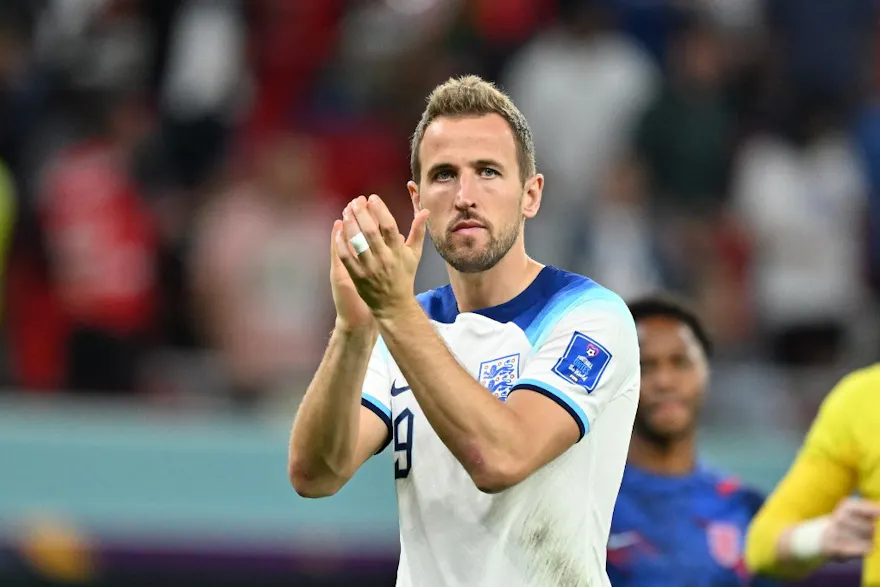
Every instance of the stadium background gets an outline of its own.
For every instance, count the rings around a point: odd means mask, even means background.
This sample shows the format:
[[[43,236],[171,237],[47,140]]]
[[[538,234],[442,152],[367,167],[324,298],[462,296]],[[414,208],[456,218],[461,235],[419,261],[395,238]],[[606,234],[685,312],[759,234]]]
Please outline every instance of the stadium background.
[[[2,0],[0,7],[0,270],[3,285],[0,414],[0,585],[391,585],[397,557],[396,513],[388,453],[372,460],[339,495],[323,501],[303,501],[286,484],[285,459],[289,423],[332,324],[332,305],[326,282],[328,228],[347,199],[376,191],[392,204],[403,223],[411,214],[406,194],[408,140],[431,88],[451,75],[473,72],[500,82],[531,120],[547,185],[541,216],[527,226],[529,249],[540,260],[585,273],[627,297],[662,286],[693,298],[717,339],[718,356],[702,434],[703,458],[768,491],[785,471],[824,393],[846,370],[876,361],[880,344],[877,303],[880,256],[880,120],[874,0],[335,0]],[[417,279],[422,290],[444,281],[442,261],[428,253]],[[856,567],[841,565],[814,584],[855,585]]]

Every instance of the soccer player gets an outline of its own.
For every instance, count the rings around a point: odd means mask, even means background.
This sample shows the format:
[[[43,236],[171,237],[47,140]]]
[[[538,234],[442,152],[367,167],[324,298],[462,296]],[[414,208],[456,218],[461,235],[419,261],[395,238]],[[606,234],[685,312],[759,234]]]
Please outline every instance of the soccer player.
[[[290,442],[289,476],[299,495],[317,497],[334,494],[368,457],[392,445],[402,541],[397,586],[607,586],[605,548],[638,400],[638,346],[632,317],[622,299],[587,278],[537,263],[525,254],[524,221],[538,213],[545,179],[536,172],[532,137],[526,120],[506,95],[476,76],[448,80],[433,91],[412,139],[410,195],[416,216],[405,239],[381,198],[353,199],[333,228],[331,282],[338,314],[326,354],[296,415]],[[450,284],[414,297],[414,279],[426,230],[448,266]]]
[[[627,464],[614,513],[608,547],[608,572],[614,587],[732,586],[753,585],[744,565],[743,552],[746,528],[763,500],[757,493],[741,487],[736,481],[703,467],[696,458],[697,422],[709,379],[710,340],[696,315],[674,298],[657,294],[628,304],[637,326],[641,366],[641,390]]]
[[[807,575],[824,561],[864,558],[862,583],[866,586],[880,586],[880,542],[877,538],[877,520],[880,515],[880,384],[880,364],[855,372],[842,379],[825,399],[797,457],[788,473],[768,499],[752,523],[747,540],[747,563],[754,572],[793,578]],[[856,491],[860,497],[849,497]]]

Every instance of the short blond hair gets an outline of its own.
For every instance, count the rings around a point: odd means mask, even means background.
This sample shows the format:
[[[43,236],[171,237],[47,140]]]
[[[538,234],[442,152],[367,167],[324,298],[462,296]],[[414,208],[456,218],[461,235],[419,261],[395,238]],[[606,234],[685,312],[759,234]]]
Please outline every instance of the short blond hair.
[[[535,149],[532,133],[525,117],[514,104],[511,98],[493,84],[475,75],[469,75],[456,78],[451,78],[435,88],[427,98],[427,105],[412,137],[410,151],[412,179],[416,182],[420,181],[421,167],[419,149],[428,126],[439,117],[459,118],[466,117],[478,117],[493,114],[497,114],[506,120],[513,133],[516,146],[520,177],[523,182],[536,173]]]

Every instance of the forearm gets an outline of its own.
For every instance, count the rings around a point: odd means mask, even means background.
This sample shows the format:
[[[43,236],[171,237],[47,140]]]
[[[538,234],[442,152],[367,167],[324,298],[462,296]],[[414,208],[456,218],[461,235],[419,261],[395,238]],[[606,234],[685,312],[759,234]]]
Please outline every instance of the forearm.
[[[359,430],[360,395],[372,349],[377,337],[375,331],[349,333],[337,330],[332,335],[323,359],[305,395],[294,421],[289,448],[289,472],[291,481],[297,488],[334,483],[345,480],[352,466]]]
[[[384,341],[417,400],[422,411],[439,437],[469,473],[480,489],[491,490],[498,479],[508,474],[518,460],[520,446],[525,440],[517,415],[481,385],[457,362],[417,303],[410,305],[391,316],[378,318],[379,329]]]
[[[822,563],[823,559],[818,553],[818,547],[812,546],[820,539],[815,532],[818,528],[813,522],[825,520],[822,518],[804,521],[793,521],[782,519],[765,517],[758,520],[751,530],[746,555],[749,568],[754,572],[767,575],[791,578],[798,578],[808,574]]]
[[[824,459],[813,458],[803,454],[797,458],[790,471],[764,505],[753,521],[747,539],[746,560],[749,567],[756,572],[784,576],[800,576],[808,573],[823,561],[815,546],[817,526],[813,522],[830,513],[839,502],[851,491],[852,477],[842,468]]]
[[[775,554],[779,565],[801,570],[812,568],[821,564],[826,559],[822,551],[822,535],[830,521],[830,514],[811,519],[789,526],[782,531],[776,542]]]

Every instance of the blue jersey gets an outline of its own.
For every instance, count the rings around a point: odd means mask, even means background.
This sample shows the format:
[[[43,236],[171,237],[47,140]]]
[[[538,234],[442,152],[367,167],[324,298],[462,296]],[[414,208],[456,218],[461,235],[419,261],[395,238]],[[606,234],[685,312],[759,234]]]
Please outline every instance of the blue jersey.
[[[749,523],[763,502],[763,497],[754,491],[742,487],[734,480],[700,467],[690,475],[673,477],[654,474],[627,464],[613,515],[608,547],[607,570],[613,587],[768,587],[774,583],[750,577],[743,562],[744,540]]]

